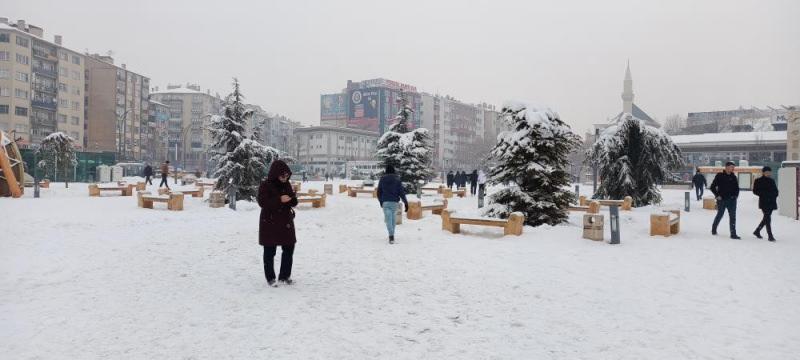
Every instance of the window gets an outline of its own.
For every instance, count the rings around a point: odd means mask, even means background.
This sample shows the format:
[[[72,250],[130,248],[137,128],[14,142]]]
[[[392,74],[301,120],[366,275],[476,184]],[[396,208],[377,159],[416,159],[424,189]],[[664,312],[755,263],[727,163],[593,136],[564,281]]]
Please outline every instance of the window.
[[[29,39],[18,36],[16,36],[16,44],[20,46],[28,48],[29,46]]]
[[[80,110],[80,102],[76,101],[72,101],[71,104],[72,111],[73,110]]]
[[[74,71],[73,69],[72,74],[72,79],[76,80],[80,80],[81,79],[80,72],[78,71]]]
[[[66,108],[70,107],[69,106],[69,101],[66,99],[59,99],[59,107]]]
[[[15,89],[15,97],[22,99],[28,99],[28,91],[27,91],[20,89]]]
[[[0,114],[8,114],[9,110],[9,106],[7,105],[0,105]]]
[[[80,95],[80,87],[78,86],[73,86],[72,89],[71,93],[74,95]]]
[[[79,56],[73,55],[72,58],[72,63],[75,64],[80,65],[81,61],[79,60],[81,60]]]
[[[77,132],[71,132],[70,135],[73,139],[78,140],[79,140],[79,133]]]
[[[16,132],[21,133],[27,133],[28,131],[28,126],[24,124],[16,124],[15,127]],[[27,109],[25,108],[20,108],[26,110],[26,114],[27,113]],[[20,109],[18,106],[17,109]]]
[[[64,52],[60,52],[62,53],[59,53],[59,58],[64,61],[68,61],[69,60],[68,57],[69,57],[67,53]]]
[[[70,120],[71,120],[70,123],[72,125],[79,125],[80,123],[80,118],[76,116],[72,116]]]
[[[0,33],[0,42],[4,42],[6,43],[10,42],[10,34],[8,33]]]
[[[9,97],[10,95],[10,88],[0,88],[0,97]]]
[[[16,61],[21,64],[28,65],[30,62],[30,60],[28,56],[20,54],[16,54]]]
[[[68,77],[69,75],[68,69],[65,67],[59,67],[59,75],[61,75],[63,77]]]
[[[64,83],[59,83],[58,86],[58,91],[61,92],[66,92],[67,90],[67,85]]]
[[[15,106],[15,114],[19,116],[27,116],[28,114],[28,109],[24,107]]]
[[[17,72],[16,75],[16,80],[21,81],[26,83],[29,82],[29,74],[21,72]]]
[[[66,124],[67,120],[67,115],[58,113],[58,122],[64,124]]]
[[[0,61],[9,61],[10,57],[10,53],[7,51],[0,51]]]
[[[10,70],[6,69],[0,69],[0,79],[9,79],[10,77]]]

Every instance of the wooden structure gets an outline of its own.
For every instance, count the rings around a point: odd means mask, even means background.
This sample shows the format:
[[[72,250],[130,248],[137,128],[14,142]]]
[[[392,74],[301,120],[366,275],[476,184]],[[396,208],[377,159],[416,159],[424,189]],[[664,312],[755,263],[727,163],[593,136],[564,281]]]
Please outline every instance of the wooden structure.
[[[348,191],[348,186],[344,184],[339,184],[339,193],[344,193]]]
[[[712,197],[704,197],[703,200],[703,209],[713,210],[717,210],[717,206],[716,199]]]
[[[49,188],[50,184],[50,180],[48,179],[43,179],[43,180],[39,182],[40,189],[41,188]]]
[[[453,193],[452,189],[444,187],[441,191],[443,198],[448,199],[453,197]]]
[[[455,233],[460,233],[460,225],[472,225],[487,226],[502,227],[504,230],[504,235],[521,235],[523,230],[524,220],[524,215],[519,212],[512,213],[508,219],[503,219],[476,217],[458,217],[452,210],[444,209],[441,214],[442,222],[442,229]]]
[[[224,193],[223,192],[218,190],[215,190],[210,193],[209,198],[209,206],[212,208],[219,208],[224,207],[226,198]]]
[[[326,203],[326,194],[324,193],[320,195],[306,195],[297,197],[298,203],[311,203],[313,208],[318,208],[325,207]]]
[[[372,198],[377,198],[377,188],[372,189],[360,188],[349,187],[348,190],[348,196],[353,197],[357,197],[357,194],[362,193],[367,193],[372,194]]]
[[[655,213],[650,215],[650,236],[660,235],[667,236],[678,234],[680,230],[680,210],[664,210],[663,213]]]
[[[622,209],[620,210],[629,211],[632,209],[633,200],[631,196],[627,196],[622,200],[602,200],[604,199],[596,200],[603,206],[618,206]]]
[[[466,192],[467,192],[466,188],[459,188],[453,193],[459,197],[463,198],[466,196]]]
[[[598,201],[594,200],[588,203],[588,205],[580,206],[582,205],[576,206],[572,206],[568,207],[569,212],[570,211],[581,211],[585,212],[589,214],[595,214],[599,213],[600,208],[600,204]]]
[[[291,185],[294,192],[300,192],[302,185],[302,183],[300,182],[291,182]]]
[[[579,198],[579,206],[587,206],[587,197],[584,195],[580,195]]]
[[[439,215],[441,214],[443,210],[447,209],[447,200],[443,198],[443,202],[436,202],[422,205],[421,201],[408,201],[409,207],[407,214],[408,219],[412,219],[417,220],[423,218],[423,211],[429,210],[432,211],[432,214]]]
[[[333,184],[326,183],[325,185],[324,183],[324,193],[328,195],[333,195]]]
[[[137,194],[137,200],[139,208],[146,208],[153,209],[154,202],[162,202],[167,204],[167,210],[179,211],[183,210],[183,206],[184,194],[179,192],[171,193],[167,195],[151,195],[150,192],[144,191],[139,191]]]
[[[438,193],[436,194],[441,194],[443,189],[445,188],[445,186],[440,184],[438,186],[428,185],[423,186],[421,189],[422,192],[428,191],[432,191]]]
[[[90,184],[88,188],[90,197],[98,197],[102,191],[120,191],[122,196],[132,196],[133,192],[136,187],[136,184],[126,184],[122,185],[116,184],[117,185],[107,184]]]
[[[597,214],[585,214],[583,217],[583,238],[592,240],[596,241],[600,241],[604,240],[604,216]]]
[[[6,133],[0,130],[0,197],[10,196],[16,198],[23,196],[25,179],[24,166],[21,154],[13,138],[9,137]]]

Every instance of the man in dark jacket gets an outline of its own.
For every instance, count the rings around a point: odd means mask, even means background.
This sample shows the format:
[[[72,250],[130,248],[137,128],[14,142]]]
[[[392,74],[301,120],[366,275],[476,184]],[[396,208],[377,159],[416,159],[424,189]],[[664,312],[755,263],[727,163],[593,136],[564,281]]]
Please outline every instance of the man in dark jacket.
[[[478,181],[478,174],[477,170],[473,170],[473,171],[470,176],[470,195],[475,196],[477,191]]]
[[[716,236],[718,225],[727,209],[729,216],[730,237],[733,239],[741,239],[736,232],[736,209],[739,190],[738,178],[734,172],[735,164],[730,161],[726,163],[724,171],[716,175],[709,188],[715,196],[717,203],[717,213],[712,226],[712,234]]]
[[[291,172],[287,164],[280,160],[275,160],[271,166],[266,181],[261,182],[257,200],[261,209],[259,225],[259,243],[264,249],[263,257],[265,278],[270,286],[275,286],[274,257],[278,246],[282,247],[281,265],[278,280],[288,285],[292,284],[291,275],[293,256],[296,241],[295,230],[293,221],[295,214],[293,209],[298,203],[297,198],[289,182]]]
[[[692,183],[695,188],[696,192],[697,201],[701,200],[705,188],[707,184],[706,178],[700,172],[698,167],[696,172],[692,179]]]
[[[771,167],[765,166],[762,170],[762,176],[755,180],[754,183],[752,193],[759,197],[759,207],[762,211],[763,217],[757,228],[754,232],[755,236],[760,239],[762,238],[760,232],[762,228],[766,227],[768,236],[768,240],[772,242],[776,241],[773,235],[771,227],[771,213],[777,209],[777,202],[776,200],[779,194],[775,181],[771,177]]]
[[[447,187],[451,189],[454,182],[454,175],[452,170],[447,173],[446,178]]]
[[[395,169],[391,165],[387,165],[384,176],[379,180],[377,191],[378,199],[384,213],[384,218],[387,228],[389,236],[389,243],[394,245],[394,233],[396,221],[395,216],[397,209],[398,203],[401,199],[405,206],[405,211],[408,212],[408,203],[401,180],[395,173]]]
[[[159,187],[160,189],[162,186],[166,186],[168,190],[169,189],[170,189],[168,185],[169,165],[170,162],[168,160],[161,164],[160,170],[162,179],[160,184]]]
[[[151,185],[152,185],[152,181],[151,178],[153,175],[153,170],[152,166],[148,163],[147,163],[144,169],[143,174],[145,177],[145,183]]]

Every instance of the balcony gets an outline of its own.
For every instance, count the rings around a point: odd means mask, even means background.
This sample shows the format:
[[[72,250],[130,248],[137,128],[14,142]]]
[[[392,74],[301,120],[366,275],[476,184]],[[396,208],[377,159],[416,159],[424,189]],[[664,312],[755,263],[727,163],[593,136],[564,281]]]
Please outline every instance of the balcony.
[[[58,89],[54,86],[49,86],[42,84],[34,83],[32,88],[36,91],[40,92],[44,92],[52,94],[56,94]]]
[[[55,79],[58,75],[57,71],[54,69],[47,69],[43,67],[38,67],[34,66],[33,68],[32,66],[32,71],[38,75],[44,75]]]
[[[31,101],[31,106],[36,107],[52,110],[54,111],[58,109],[57,108],[58,104],[55,98],[38,98],[34,97]]]

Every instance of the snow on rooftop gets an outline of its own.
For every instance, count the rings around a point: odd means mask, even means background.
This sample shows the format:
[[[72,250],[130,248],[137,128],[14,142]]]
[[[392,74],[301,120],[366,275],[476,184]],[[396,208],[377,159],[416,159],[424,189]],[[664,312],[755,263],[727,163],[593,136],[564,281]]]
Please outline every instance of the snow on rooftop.
[[[687,144],[710,143],[730,143],[753,142],[774,142],[787,141],[787,131],[766,131],[764,132],[744,132],[722,133],[712,133],[689,135],[678,135],[672,136],[672,140],[676,145]]]
[[[206,93],[192,89],[191,89],[184,87],[178,87],[180,88],[176,88],[156,91],[157,92],[152,92],[151,95],[156,94],[202,94],[207,95]]]

